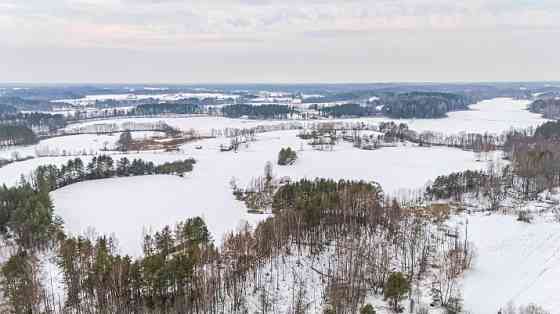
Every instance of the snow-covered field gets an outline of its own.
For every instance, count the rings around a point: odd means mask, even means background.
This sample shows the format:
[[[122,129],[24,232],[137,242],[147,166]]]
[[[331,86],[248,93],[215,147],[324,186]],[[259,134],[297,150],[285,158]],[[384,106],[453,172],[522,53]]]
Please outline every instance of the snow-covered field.
[[[105,147],[111,148],[118,139],[118,134],[114,135],[105,135],[83,134],[81,135],[65,136],[52,138],[40,141],[38,144],[26,146],[9,147],[4,149],[0,149],[0,158],[12,159],[15,152],[21,157],[44,155],[75,154],[90,154],[98,151]],[[138,136],[143,136],[146,134],[135,135]]]
[[[470,110],[462,111],[449,112],[445,118],[433,119],[398,119],[376,118],[354,119],[347,119],[347,121],[362,121],[372,123],[376,123],[389,120],[408,124],[409,128],[416,131],[431,131],[440,132],[446,134],[455,134],[463,132],[500,134],[513,128],[524,128],[537,126],[547,121],[539,114],[532,113],[526,109],[531,101],[527,100],[517,100],[509,98],[496,98],[479,102],[470,106]]]
[[[246,187],[252,179],[262,175],[267,161],[276,162],[279,148],[290,146],[299,151],[303,142],[296,137],[297,131],[279,131],[260,134],[257,141],[241,147],[239,153],[218,151],[224,139],[211,139],[187,144],[182,147],[183,153],[171,155],[176,159],[194,157],[197,161],[193,172],[184,178],[156,176],[112,179],[75,184],[52,193],[56,211],[66,222],[66,227],[72,232],[84,232],[89,225],[101,233],[115,232],[126,253],[139,254],[143,226],[159,227],[166,224],[173,224],[179,220],[198,215],[205,218],[215,239],[220,242],[223,234],[239,225],[241,220],[258,221],[266,216],[246,214],[245,204],[234,199],[230,184],[232,177],[236,178],[238,186]],[[423,148],[414,146],[387,148],[374,151],[357,150],[347,143],[336,145],[333,151],[315,151],[308,145],[303,145],[304,150],[298,152],[299,158],[293,166],[274,166],[274,172],[277,177],[289,176],[295,179],[305,177],[309,178],[322,177],[338,179],[360,179],[378,181],[388,193],[393,194],[402,189],[418,189],[423,187],[427,180],[441,174],[466,169],[476,169],[484,167],[485,163],[475,161],[474,153],[450,148]],[[156,154],[156,156],[167,156],[167,154]],[[202,149],[195,149],[202,144]]]
[[[0,159],[13,159],[15,153],[21,158],[29,156],[37,157],[42,156],[77,155],[94,154],[105,148],[109,149],[113,149],[119,138],[119,132],[112,135],[104,134],[99,135],[93,134],[84,134],[51,138],[40,141],[38,144],[25,146],[8,147],[0,150]],[[134,139],[141,139],[164,135],[164,132],[144,131],[139,132],[132,132],[131,134]]]
[[[473,269],[466,272],[463,282],[463,294],[465,309],[478,314],[495,313],[510,302],[514,302],[516,305],[539,304],[552,313],[560,313],[560,298],[557,293],[560,289],[560,225],[556,222],[549,222],[539,217],[531,224],[517,221],[515,216],[498,214],[490,215],[477,214],[468,216],[468,224],[469,240],[475,244],[477,252]]]
[[[440,132],[448,134],[463,132],[470,132],[481,133],[485,132],[498,134],[513,128],[525,128],[538,125],[548,121],[539,114],[532,113],[526,110],[531,101],[527,100],[517,100],[506,98],[495,98],[497,99],[486,100],[470,106],[471,110],[465,111],[448,112],[448,117],[440,119],[420,119],[408,120],[409,127],[414,130],[423,131],[427,130]]]
[[[244,220],[253,224],[267,216],[248,214],[244,204],[234,199],[230,184],[234,177],[239,187],[244,188],[255,178],[263,174],[265,163],[269,161],[275,165],[280,148],[289,146],[298,152],[298,159],[293,166],[273,166],[276,177],[307,178],[359,179],[379,182],[388,195],[403,195],[410,191],[422,189],[427,182],[439,175],[467,169],[480,169],[486,167],[486,162],[477,162],[473,152],[441,147],[418,147],[410,144],[371,151],[354,149],[349,143],[340,143],[331,151],[316,151],[296,137],[297,131],[275,131],[257,135],[257,141],[241,146],[238,152],[219,152],[220,144],[229,144],[229,139],[221,137],[188,143],[181,147],[181,152],[171,153],[155,152],[125,155],[130,159],[139,158],[159,163],[194,157],[197,161],[193,172],[182,178],[174,176],[149,176],[108,179],[78,183],[52,192],[55,210],[65,221],[65,228],[72,233],[87,233],[93,230],[101,234],[114,234],[119,241],[123,254],[140,255],[143,231],[149,228],[157,229],[194,216],[204,217],[215,240],[219,243],[226,232],[234,229]],[[519,223],[511,215],[469,215],[469,239],[475,243],[478,252],[473,269],[467,272],[462,283],[465,308],[472,313],[496,313],[498,309],[513,300],[518,304],[539,303],[552,312],[560,308],[560,298],[555,298],[560,285],[560,224],[537,219],[533,224]],[[505,99],[482,101],[472,106],[470,111],[452,112],[447,118],[437,119],[395,120],[407,123],[416,131],[430,130],[444,133],[477,132],[500,133],[513,127],[520,128],[539,125],[547,120],[525,110],[528,101]],[[14,151],[22,157],[33,156],[42,151],[55,151],[70,154],[83,153],[96,153],[106,146],[114,144],[119,135],[79,135],[48,139],[36,145],[0,150],[0,158],[11,158]],[[202,133],[229,128],[247,128],[288,122],[233,119],[218,117],[191,117],[187,118],[149,118],[108,120],[103,122],[124,123],[132,120],[146,122],[164,120],[171,125],[184,130],[194,129]],[[14,185],[22,175],[27,175],[39,165],[54,164],[60,165],[75,157],[43,157],[15,163],[0,168],[0,184]],[[346,119],[350,122],[376,123],[389,120],[383,118]],[[135,134],[136,138],[153,135],[149,132]],[[92,157],[82,156],[86,163]]]
[[[52,192],[56,213],[64,219],[67,230],[74,233],[89,233],[87,229],[94,230],[100,234],[114,234],[118,240],[123,252],[135,256],[140,255],[144,230],[160,230],[164,225],[172,225],[189,217],[200,216],[204,218],[215,239],[221,239],[225,230],[233,230],[238,222],[242,220],[252,223],[265,216],[248,214],[246,209],[242,203],[232,201],[219,185],[223,184],[227,186],[227,182],[216,182],[215,193],[208,184],[201,184],[200,179],[204,174],[198,176],[193,174],[183,177],[158,175],[137,177],[119,178],[81,182]]]
[[[69,125],[66,129],[69,132],[78,128],[89,125],[106,123],[109,124],[123,124],[129,122],[155,123],[159,121],[164,121],[171,126],[186,131],[195,130],[204,135],[209,135],[212,129],[221,130],[228,128],[252,128],[261,125],[275,125],[283,122],[270,120],[265,121],[259,120],[237,119],[232,119],[223,117],[211,116],[191,116],[187,117],[167,117],[145,118],[118,118],[114,119],[90,121],[82,123]]]

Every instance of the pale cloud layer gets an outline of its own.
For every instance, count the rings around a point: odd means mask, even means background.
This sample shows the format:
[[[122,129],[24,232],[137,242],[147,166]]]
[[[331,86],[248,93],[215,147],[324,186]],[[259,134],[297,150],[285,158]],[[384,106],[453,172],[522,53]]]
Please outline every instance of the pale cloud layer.
[[[191,0],[0,0],[0,59],[0,81],[179,82],[327,82],[515,80],[557,80],[560,69],[558,36],[560,32],[560,0],[312,0]]]

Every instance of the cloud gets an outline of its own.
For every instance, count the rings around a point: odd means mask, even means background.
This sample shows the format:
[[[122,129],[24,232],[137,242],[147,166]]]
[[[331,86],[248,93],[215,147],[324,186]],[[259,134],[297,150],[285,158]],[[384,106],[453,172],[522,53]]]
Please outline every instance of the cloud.
[[[492,43],[508,38],[507,45],[490,47],[495,54],[508,55],[513,48],[516,52],[526,52],[532,59],[549,60],[528,44],[536,35],[537,39],[532,45],[548,45],[560,29],[560,0],[476,0],[460,1],[438,0],[165,0],[0,0],[0,46],[29,51],[25,56],[42,59],[41,52],[53,49],[68,57],[73,53],[100,49],[104,51],[135,51],[150,56],[166,56],[171,53],[169,64],[184,62],[180,55],[186,52],[195,53],[197,58],[214,55],[206,67],[212,67],[218,59],[229,60],[225,66],[233,67],[236,62],[242,64],[239,68],[249,67],[251,61],[275,70],[275,75],[290,77],[290,73],[281,73],[282,69],[290,69],[290,64],[297,63],[303,70],[318,71],[323,68],[319,61],[339,66],[338,71],[361,70],[360,63],[370,62],[370,54],[390,65],[407,64],[412,69],[415,62],[437,63],[428,52],[438,55],[440,60],[447,60],[446,53],[467,58]],[[457,50],[442,49],[451,39]],[[282,64],[277,67],[267,66],[267,61]],[[408,34],[422,34],[421,41]],[[126,61],[126,53],[120,56],[119,62]],[[221,73],[218,67],[211,70],[213,74]],[[470,49],[461,54],[461,45]],[[14,53],[11,58],[17,58],[18,54]],[[526,61],[525,55],[518,55]]]

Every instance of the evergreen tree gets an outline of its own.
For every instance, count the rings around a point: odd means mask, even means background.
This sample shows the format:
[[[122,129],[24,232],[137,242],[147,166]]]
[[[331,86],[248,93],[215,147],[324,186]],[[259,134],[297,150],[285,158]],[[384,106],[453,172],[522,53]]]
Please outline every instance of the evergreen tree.
[[[402,272],[395,272],[391,273],[386,283],[384,290],[384,295],[385,299],[388,299],[391,306],[394,311],[398,311],[400,306],[399,303],[409,291],[410,287],[409,283],[405,277]]]

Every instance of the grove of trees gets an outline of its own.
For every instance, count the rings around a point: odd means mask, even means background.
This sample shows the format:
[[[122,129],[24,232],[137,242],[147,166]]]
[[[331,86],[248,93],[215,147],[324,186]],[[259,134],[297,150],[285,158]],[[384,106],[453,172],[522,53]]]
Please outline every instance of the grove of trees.
[[[296,160],[297,159],[297,155],[296,151],[292,150],[290,146],[286,148],[282,148],[279,153],[278,160],[278,165],[289,165],[293,164]]]

